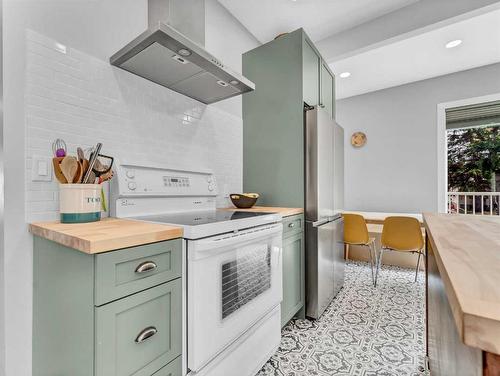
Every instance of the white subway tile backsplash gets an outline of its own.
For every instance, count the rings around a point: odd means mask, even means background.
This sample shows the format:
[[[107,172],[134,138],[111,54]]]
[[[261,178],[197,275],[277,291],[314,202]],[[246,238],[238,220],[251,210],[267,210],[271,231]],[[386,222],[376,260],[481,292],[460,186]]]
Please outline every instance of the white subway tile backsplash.
[[[206,106],[198,102],[112,66],[107,62],[95,58],[33,31],[27,31],[27,62],[25,101],[26,150],[27,154],[26,165],[27,221],[53,220],[58,217],[58,185],[55,179],[50,182],[31,182],[31,158],[35,155],[52,156],[51,144],[54,139],[63,138],[66,142],[70,153],[76,153],[76,146],[89,147],[98,142],[103,142],[103,152],[119,159],[125,159],[145,163],[151,162],[188,169],[196,168],[213,170],[217,178],[220,192],[218,206],[228,206],[227,198],[222,197],[224,184],[228,186],[228,191],[240,191],[242,186],[242,119],[212,106]]]
[[[51,191],[29,191],[27,195],[27,201],[30,202],[36,201],[53,202],[55,198],[55,193]]]

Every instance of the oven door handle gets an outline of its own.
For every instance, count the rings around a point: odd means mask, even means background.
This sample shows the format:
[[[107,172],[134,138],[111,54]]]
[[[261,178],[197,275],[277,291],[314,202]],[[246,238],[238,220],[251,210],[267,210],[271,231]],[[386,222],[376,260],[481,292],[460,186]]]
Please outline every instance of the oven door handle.
[[[191,246],[198,252],[208,251],[217,248],[224,248],[231,245],[262,238],[272,235],[280,234],[282,231],[282,224],[278,223],[265,228],[260,229],[258,228],[246,230],[239,232],[226,234],[211,238],[197,240],[191,241]]]
[[[282,247],[276,246],[272,246],[271,251],[271,265],[273,269],[278,269],[276,268],[281,267],[282,249]]]

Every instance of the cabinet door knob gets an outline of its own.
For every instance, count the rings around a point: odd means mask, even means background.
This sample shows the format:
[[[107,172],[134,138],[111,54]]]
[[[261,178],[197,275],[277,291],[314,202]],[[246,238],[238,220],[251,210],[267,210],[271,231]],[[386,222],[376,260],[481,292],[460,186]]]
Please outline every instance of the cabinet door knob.
[[[142,330],[137,336],[135,340],[136,343],[140,343],[150,338],[155,335],[158,332],[156,328],[157,327],[151,326]]]
[[[140,264],[139,264],[135,270],[135,273],[142,273],[149,272],[156,269],[157,268],[157,264],[152,261],[146,261]]]

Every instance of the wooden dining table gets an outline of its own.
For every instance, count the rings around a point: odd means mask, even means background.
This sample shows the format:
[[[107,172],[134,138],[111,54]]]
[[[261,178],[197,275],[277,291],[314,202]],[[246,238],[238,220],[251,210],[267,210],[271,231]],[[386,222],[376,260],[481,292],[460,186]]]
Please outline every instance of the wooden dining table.
[[[382,225],[386,217],[393,216],[403,216],[416,218],[420,223],[423,227],[423,218],[422,214],[414,213],[402,213],[380,212],[360,211],[342,210],[339,212],[344,213],[357,214],[362,215],[365,219],[366,223],[371,224],[377,224]]]

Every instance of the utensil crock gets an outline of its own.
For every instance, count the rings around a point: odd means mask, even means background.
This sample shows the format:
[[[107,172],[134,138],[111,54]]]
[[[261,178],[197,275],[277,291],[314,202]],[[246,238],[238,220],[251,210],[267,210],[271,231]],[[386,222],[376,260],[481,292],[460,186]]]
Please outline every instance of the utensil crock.
[[[98,184],[59,184],[60,192],[59,196],[60,204],[60,218],[62,223],[82,223],[99,221],[101,217],[101,186]]]

